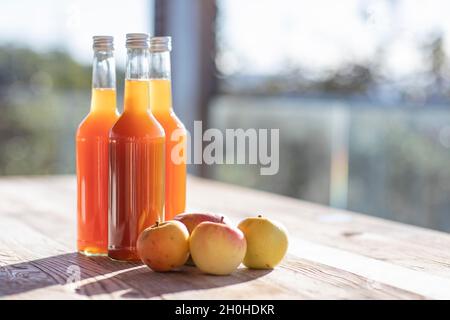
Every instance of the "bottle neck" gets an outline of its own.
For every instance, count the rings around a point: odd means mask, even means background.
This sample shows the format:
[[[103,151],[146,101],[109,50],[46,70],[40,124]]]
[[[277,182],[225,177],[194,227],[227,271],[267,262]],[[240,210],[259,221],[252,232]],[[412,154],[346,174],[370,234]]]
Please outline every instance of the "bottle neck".
[[[124,104],[124,113],[130,114],[141,114],[149,112],[149,107],[150,103],[149,98],[149,81],[145,79],[139,79],[135,80],[131,79],[125,79]]]
[[[166,51],[150,52],[150,104],[152,112],[155,116],[172,112],[171,78],[171,70],[170,51]]]
[[[171,80],[171,69],[170,52],[168,51],[156,52],[150,52],[150,79],[158,79]]]
[[[101,114],[106,115],[114,114],[117,112],[116,105],[116,89],[103,89],[93,88],[91,98],[91,113]]]
[[[134,48],[129,48],[127,51],[126,77],[126,80],[149,80],[149,67],[150,61],[149,63],[150,54],[148,49]]]
[[[127,51],[126,78],[125,84],[124,103],[124,112],[131,113],[147,113],[149,110],[149,55],[150,54],[148,49],[134,48],[129,48]]]
[[[93,63],[92,82],[91,112],[98,112],[106,114],[116,112],[116,89],[115,66],[115,62],[112,50],[95,50]]]
[[[93,65],[92,82],[92,88],[99,89],[115,89],[116,87],[115,62],[112,50],[95,50],[94,53]]]

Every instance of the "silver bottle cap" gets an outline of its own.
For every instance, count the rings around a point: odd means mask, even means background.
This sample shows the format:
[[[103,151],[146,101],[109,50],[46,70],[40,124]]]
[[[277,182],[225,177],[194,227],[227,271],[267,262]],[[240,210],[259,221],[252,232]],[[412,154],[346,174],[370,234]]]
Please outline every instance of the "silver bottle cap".
[[[96,50],[114,50],[114,38],[111,36],[93,36],[93,49]]]
[[[171,38],[170,36],[162,36],[160,37],[151,37],[150,40],[150,51],[152,52],[156,52],[171,51],[172,47],[172,43]]]
[[[126,47],[129,48],[143,49],[151,47],[150,46],[150,35],[145,33],[128,33],[126,36]]]

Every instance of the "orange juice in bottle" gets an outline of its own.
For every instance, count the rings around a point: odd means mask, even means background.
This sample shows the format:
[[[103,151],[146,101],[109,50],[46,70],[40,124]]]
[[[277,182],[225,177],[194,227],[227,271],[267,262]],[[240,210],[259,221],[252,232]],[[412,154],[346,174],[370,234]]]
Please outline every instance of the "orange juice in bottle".
[[[109,138],[110,162],[110,195],[108,256],[117,260],[139,260],[136,247],[136,242],[139,235],[143,230],[156,222],[164,220],[164,166],[165,138],[163,129],[150,112],[149,97],[149,36],[145,34],[127,34],[127,61],[124,100],[124,111],[111,130]]]
[[[171,83],[170,53],[171,49],[171,37],[152,37],[150,41],[150,104],[152,113],[164,129],[166,138],[165,174],[165,216],[166,220],[170,220],[176,215],[185,211],[186,193],[186,155],[187,157],[186,132],[185,127],[175,114],[172,106]]]
[[[77,235],[77,244],[79,252],[90,255],[106,255],[108,242],[107,224],[108,212],[108,142],[109,131],[119,116],[116,107],[116,94],[115,63],[113,53],[113,38],[109,36],[94,36],[94,53],[92,87],[91,107],[89,113],[79,126],[76,136],[77,202]]]

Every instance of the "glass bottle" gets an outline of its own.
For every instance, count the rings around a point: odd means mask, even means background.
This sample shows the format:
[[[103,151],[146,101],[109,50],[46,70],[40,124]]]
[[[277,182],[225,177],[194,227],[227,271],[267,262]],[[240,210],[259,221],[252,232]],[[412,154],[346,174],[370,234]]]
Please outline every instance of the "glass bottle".
[[[152,37],[150,41],[150,104],[152,113],[164,129],[166,138],[165,175],[165,216],[166,220],[170,220],[176,215],[185,211],[186,195],[186,158],[187,154],[186,135],[186,130],[183,124],[176,115],[172,106],[171,81],[171,64],[170,60],[171,42],[171,37]]]
[[[77,244],[79,252],[90,255],[106,255],[108,242],[108,143],[109,131],[119,116],[116,107],[116,88],[114,51],[113,44],[113,36],[93,36],[93,42],[94,56],[93,60],[91,105],[89,113],[79,126],[76,135],[77,203]]]
[[[124,111],[111,130],[109,142],[110,150],[110,192],[108,257],[118,260],[127,260],[131,261],[139,259],[136,248],[136,242],[139,235],[143,230],[158,221],[164,221],[164,161],[165,139],[163,129],[150,112],[149,97],[149,34],[127,34],[127,60],[124,99]]]

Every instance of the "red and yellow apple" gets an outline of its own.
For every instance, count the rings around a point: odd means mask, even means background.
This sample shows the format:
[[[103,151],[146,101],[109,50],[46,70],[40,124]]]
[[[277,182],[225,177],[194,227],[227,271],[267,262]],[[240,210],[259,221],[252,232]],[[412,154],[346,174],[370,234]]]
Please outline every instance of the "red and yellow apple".
[[[203,222],[210,222],[223,223],[231,225],[230,221],[226,216],[218,214],[210,213],[182,213],[174,217],[174,219],[183,223],[187,228],[190,234],[192,233],[196,226]]]
[[[137,241],[137,248],[138,254],[143,263],[155,271],[163,272],[172,270],[185,264],[189,256],[189,233],[185,225],[178,221],[171,220],[163,223],[157,223],[146,229],[141,233]]]
[[[227,275],[233,272],[242,262],[246,252],[246,241],[243,233],[237,228],[223,223],[211,222],[202,222],[192,232],[189,242],[191,256],[196,266],[203,272],[216,275]]]

